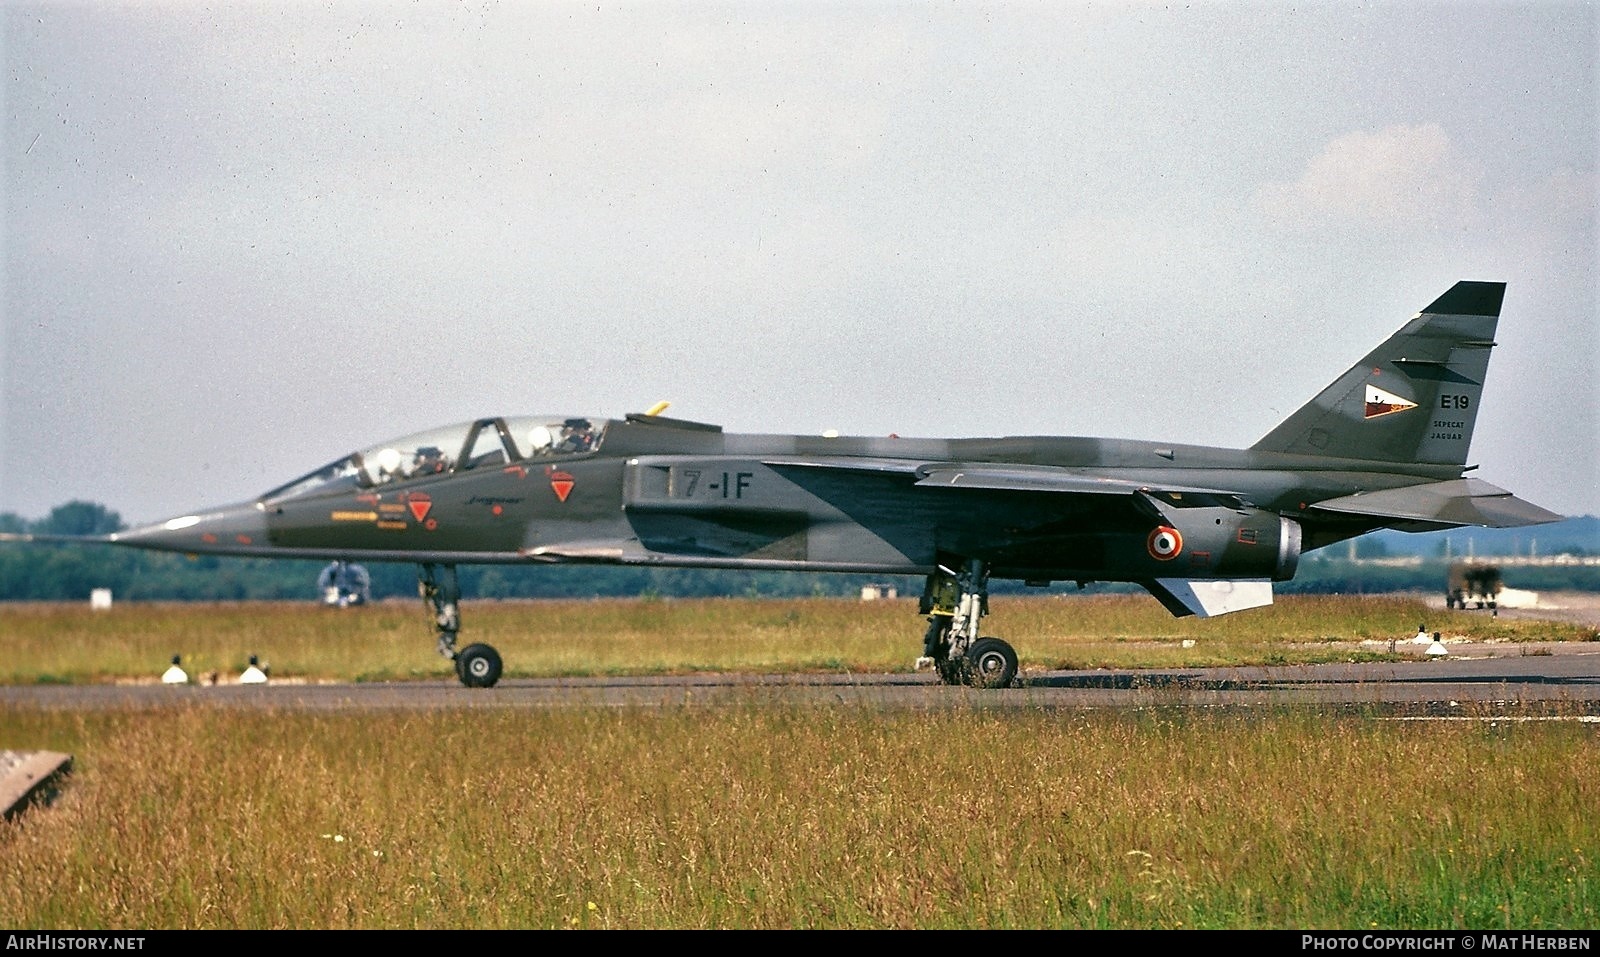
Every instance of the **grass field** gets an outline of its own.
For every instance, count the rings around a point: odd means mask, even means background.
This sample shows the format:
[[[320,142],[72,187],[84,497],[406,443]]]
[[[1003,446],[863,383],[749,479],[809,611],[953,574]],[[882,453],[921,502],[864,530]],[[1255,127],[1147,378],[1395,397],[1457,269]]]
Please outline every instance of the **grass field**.
[[[911,670],[925,624],[913,600],[863,602],[843,599],[611,599],[563,601],[475,602],[466,605],[460,643],[489,642],[501,652],[508,677],[751,671],[897,672]],[[125,604],[103,611],[63,604],[0,604],[7,653],[0,661],[0,683],[85,682],[158,677],[176,653],[191,675],[237,676],[253,653],[271,666],[273,678],[369,681],[452,677],[451,664],[435,652],[431,620],[420,600],[340,610],[309,603]],[[1420,621],[1446,636],[1481,641],[1574,641],[1595,639],[1593,627],[1429,609],[1420,598],[1284,596],[1274,606],[1214,619],[1173,618],[1154,600],[1141,596],[996,598],[986,631],[1006,637],[1016,648],[1024,670],[1105,667],[1186,667],[1382,659],[1390,639],[1409,640]]]
[[[1010,711],[778,706],[756,702],[716,707],[481,709],[317,713],[177,706],[80,713],[0,706],[0,749],[66,751],[75,767],[58,801],[0,825],[0,926],[33,929],[306,928],[1449,928],[1582,929],[1600,926],[1600,743],[1595,725],[1556,720],[1423,723],[1288,708],[1245,715],[1191,710]],[[511,674],[651,673],[698,670],[907,670],[918,638],[914,604],[813,601],[563,602],[468,606],[465,633],[500,646]],[[255,652],[281,673],[331,678],[447,678],[418,603],[342,612],[306,606],[125,606],[108,613],[44,606],[0,606],[6,683],[107,681],[158,675],[171,655],[229,672]],[[1163,666],[1348,657],[1366,640],[1406,639],[1425,618],[1431,629],[1489,640],[1585,639],[1584,629],[1431,611],[1406,599],[1288,599],[1270,609],[1203,622],[1175,620],[1135,598],[1008,601],[991,620],[1033,667],[1144,661]]]
[[[0,826],[0,925],[15,928],[1400,928],[1592,928],[1600,924],[1600,783],[1592,724],[1415,724],[1297,712],[1252,718],[1124,712],[996,714],[685,707],[642,710],[563,709],[364,714],[238,713],[199,709],[77,715],[0,710],[0,745],[48,747],[78,756],[71,784],[57,804]]]

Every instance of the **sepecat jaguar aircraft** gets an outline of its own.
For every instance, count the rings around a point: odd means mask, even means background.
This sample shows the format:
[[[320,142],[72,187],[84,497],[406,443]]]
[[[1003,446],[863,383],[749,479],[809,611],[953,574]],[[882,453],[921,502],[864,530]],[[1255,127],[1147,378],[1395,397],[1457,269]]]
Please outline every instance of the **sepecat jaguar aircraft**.
[[[480,642],[456,649],[460,621],[457,564],[586,563],[925,575],[921,612],[929,620],[919,664],[947,683],[1001,688],[1015,681],[1019,663],[1010,643],[982,634],[990,580],[1138,583],[1175,615],[1215,616],[1272,603],[1273,583],[1293,578],[1301,554],[1380,528],[1420,531],[1467,525],[1520,527],[1562,518],[1468,474],[1467,457],[1506,284],[1463,280],[1247,450],[1083,437],[919,438],[739,434],[650,411],[616,418],[564,415],[482,418],[368,446],[251,500],[83,541],[190,553],[418,563],[420,588],[436,621],[438,647],[467,687],[493,687],[503,672],[498,651]]]

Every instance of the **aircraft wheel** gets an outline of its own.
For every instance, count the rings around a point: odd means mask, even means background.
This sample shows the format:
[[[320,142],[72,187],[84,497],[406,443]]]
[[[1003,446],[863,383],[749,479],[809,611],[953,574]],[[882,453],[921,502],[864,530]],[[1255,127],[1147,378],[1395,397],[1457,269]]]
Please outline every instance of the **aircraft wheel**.
[[[976,687],[987,688],[1000,688],[1009,687],[1015,679],[1018,671],[1018,660],[1014,649],[1006,642],[998,638],[984,637],[974,643],[967,654],[972,684]]]
[[[458,676],[463,684],[468,687],[492,687],[500,677],[502,670],[502,662],[498,653],[492,646],[482,643],[469,645],[456,656],[455,665]]]

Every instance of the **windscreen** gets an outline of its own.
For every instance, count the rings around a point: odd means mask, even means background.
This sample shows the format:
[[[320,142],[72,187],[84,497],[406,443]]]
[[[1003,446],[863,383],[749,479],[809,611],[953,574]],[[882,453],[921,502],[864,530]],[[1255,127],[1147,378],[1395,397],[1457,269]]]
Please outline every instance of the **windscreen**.
[[[574,416],[529,416],[509,419],[484,419],[430,430],[376,445],[328,464],[265,494],[261,499],[269,501],[344,490],[366,489],[473,469],[498,467],[520,460],[584,455],[599,449],[608,420]]]

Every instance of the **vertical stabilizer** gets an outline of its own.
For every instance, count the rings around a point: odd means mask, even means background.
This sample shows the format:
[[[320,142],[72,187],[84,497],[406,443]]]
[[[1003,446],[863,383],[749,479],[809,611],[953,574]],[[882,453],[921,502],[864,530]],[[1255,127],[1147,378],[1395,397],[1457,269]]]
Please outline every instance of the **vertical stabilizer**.
[[[1506,284],[1500,282],[1460,281],[1371,353],[1251,447],[1255,450],[1393,462],[1465,465]]]

